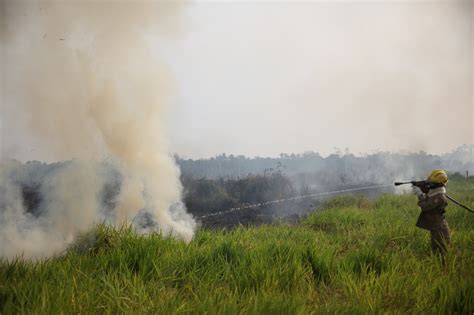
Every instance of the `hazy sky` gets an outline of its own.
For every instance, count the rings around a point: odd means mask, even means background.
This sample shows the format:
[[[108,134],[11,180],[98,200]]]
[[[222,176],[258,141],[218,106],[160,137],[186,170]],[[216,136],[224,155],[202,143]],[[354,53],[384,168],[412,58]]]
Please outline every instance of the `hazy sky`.
[[[434,1],[362,2],[354,1],[324,2],[236,2],[200,2],[186,6],[183,13],[184,31],[177,37],[153,42],[155,50],[168,65],[175,78],[176,96],[167,122],[172,151],[186,157],[207,157],[221,153],[265,156],[310,150],[327,154],[338,148],[346,148],[355,153],[379,150],[424,150],[435,153],[447,152],[464,143],[474,143],[473,82],[473,31],[474,1]]]
[[[93,148],[105,135],[91,109],[98,105],[86,101],[95,92],[87,86],[88,74],[98,82],[116,81],[133,92],[126,99],[122,93],[117,93],[117,110],[109,110],[112,119],[123,101],[131,112],[125,128],[113,121],[111,135],[124,134],[126,143],[142,143],[152,147],[168,148],[167,144],[137,137],[130,130],[144,126],[138,117],[151,118],[142,107],[152,101],[160,115],[153,124],[160,137],[170,142],[169,151],[185,157],[209,157],[222,153],[252,156],[275,156],[281,153],[299,153],[310,150],[325,154],[347,148],[353,153],[369,153],[377,150],[447,152],[463,144],[474,144],[474,1],[333,1],[307,2],[239,1],[155,2],[73,1],[69,2],[29,1],[21,2],[0,0],[0,23],[2,71],[0,121],[0,157],[47,160],[75,158],[83,153],[99,152]],[[149,80],[139,74],[155,70],[158,80]],[[63,113],[66,109],[83,114],[84,121]],[[15,10],[1,9],[4,3],[20,3]],[[62,155],[52,155],[54,147],[65,148]],[[163,95],[155,99],[146,97],[156,92]],[[113,61],[119,66],[102,70]],[[93,5],[99,6],[102,11],[88,10]],[[137,67],[145,71],[132,72]]]

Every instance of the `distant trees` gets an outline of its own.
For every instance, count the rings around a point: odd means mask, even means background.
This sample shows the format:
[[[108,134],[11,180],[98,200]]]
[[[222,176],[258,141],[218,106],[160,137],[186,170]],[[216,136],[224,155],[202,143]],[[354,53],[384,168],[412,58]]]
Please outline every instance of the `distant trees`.
[[[343,188],[358,187],[369,184],[388,184],[398,180],[423,179],[432,169],[443,168],[452,173],[458,172],[462,174],[470,173],[474,175],[473,151],[474,145],[465,145],[449,153],[441,155],[434,155],[421,152],[406,154],[398,153],[380,152],[363,156],[356,156],[346,151],[340,150],[338,154],[334,154],[324,157],[314,152],[306,152],[302,154],[281,154],[275,158],[264,158],[260,157],[252,158],[223,154],[210,159],[203,159],[197,160],[177,158],[177,162],[181,169],[183,183],[185,190],[185,203],[191,211],[202,209],[214,211],[233,207],[245,203],[257,203],[298,194],[306,194]]]
[[[337,153],[324,157],[314,152],[306,152],[302,154],[288,154],[282,153],[276,158],[260,157],[250,158],[224,154],[208,159],[201,159],[197,160],[176,158],[176,160],[181,169],[183,175],[198,178],[232,178],[236,179],[252,175],[264,174],[268,170],[280,170],[286,175],[292,178],[313,174],[323,180],[333,181],[336,176],[341,183],[362,182],[380,182],[384,179],[397,177],[410,179],[426,175],[428,171],[434,168],[442,168],[452,172],[459,172],[464,174],[467,170],[474,175],[474,158],[473,153],[474,145],[464,145],[449,153],[441,155],[428,154],[422,151],[415,153],[404,154],[400,153],[381,152],[359,156],[352,155],[346,150],[341,150]],[[330,175],[331,179],[323,178]]]
[[[181,180],[184,188],[184,201],[188,209],[192,209],[194,214],[198,214],[199,215],[218,211],[218,210],[230,208],[235,206],[239,203],[237,199],[231,196],[226,189],[225,184],[226,181],[222,179],[218,180],[212,179],[197,179],[187,176],[183,176]]]
[[[184,201],[187,207],[193,214],[200,215],[243,205],[261,203],[271,200],[286,198],[296,195],[296,192],[291,181],[279,171],[268,171],[263,175],[253,175],[243,178],[238,179],[226,178],[214,179],[202,178],[198,179],[188,176],[182,176],[182,181],[184,189]]]

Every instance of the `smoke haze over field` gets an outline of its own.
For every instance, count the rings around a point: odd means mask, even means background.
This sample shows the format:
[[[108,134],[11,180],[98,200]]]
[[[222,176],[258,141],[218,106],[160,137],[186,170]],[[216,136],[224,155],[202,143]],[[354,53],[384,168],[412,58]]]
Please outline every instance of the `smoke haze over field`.
[[[2,37],[2,82],[0,193],[0,256],[12,257],[23,253],[26,257],[49,255],[63,249],[79,232],[83,232],[104,219],[116,225],[130,223],[137,214],[146,211],[165,234],[171,233],[189,241],[192,237],[195,223],[182,204],[179,171],[169,153],[162,123],[162,116],[172,90],[170,73],[157,54],[150,54],[146,36],[170,37],[179,31],[179,6],[170,3],[130,2],[29,2],[3,1],[1,5]],[[35,164],[24,167],[8,158],[27,160],[54,161],[73,160],[51,171]],[[105,211],[100,199],[105,185],[116,187],[113,203],[113,215]],[[28,212],[25,205],[25,190],[41,191],[41,196],[33,195],[30,199],[36,210]]]
[[[444,153],[474,141],[473,81],[474,1],[459,1],[221,2],[77,1],[26,1],[0,0],[1,79],[0,90],[0,256],[10,257],[23,253],[28,257],[49,255],[65,248],[77,235],[102,219],[119,226],[146,212],[144,228],[154,227],[187,240],[192,239],[195,223],[182,204],[179,171],[169,152],[186,157],[209,157],[223,152],[256,156],[277,156],[280,152],[297,153],[312,150],[326,155],[336,148],[346,148],[355,153],[382,151],[426,151],[430,153]],[[58,165],[22,164],[11,159],[22,161],[37,160],[44,162],[69,161]],[[472,166],[472,148],[470,158],[463,152],[462,161]],[[30,213],[21,200],[30,197]],[[415,172],[407,166],[407,175]]]

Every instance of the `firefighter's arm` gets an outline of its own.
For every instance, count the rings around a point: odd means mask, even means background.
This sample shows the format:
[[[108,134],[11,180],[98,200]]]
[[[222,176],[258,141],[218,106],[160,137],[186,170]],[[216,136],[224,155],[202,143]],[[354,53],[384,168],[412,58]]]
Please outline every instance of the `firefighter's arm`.
[[[423,212],[428,211],[430,211],[446,204],[446,202],[441,194],[419,200],[418,204],[422,210]]]
[[[417,187],[415,189],[415,194],[417,195],[418,201],[422,201],[426,199],[427,197],[425,193],[421,191],[422,190]]]

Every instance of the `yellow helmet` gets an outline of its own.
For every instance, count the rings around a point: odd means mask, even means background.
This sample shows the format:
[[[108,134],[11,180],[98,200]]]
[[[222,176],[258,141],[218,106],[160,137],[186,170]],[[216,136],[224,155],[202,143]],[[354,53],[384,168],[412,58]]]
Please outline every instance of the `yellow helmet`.
[[[439,169],[433,170],[426,180],[434,183],[443,184],[443,185],[447,183],[448,181],[448,176],[447,174],[444,170]]]

